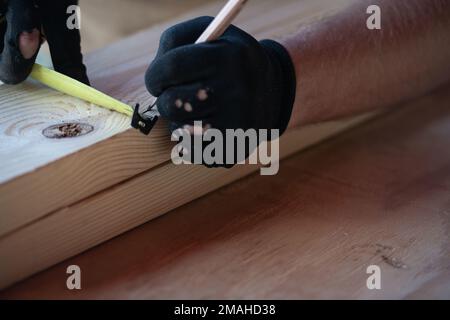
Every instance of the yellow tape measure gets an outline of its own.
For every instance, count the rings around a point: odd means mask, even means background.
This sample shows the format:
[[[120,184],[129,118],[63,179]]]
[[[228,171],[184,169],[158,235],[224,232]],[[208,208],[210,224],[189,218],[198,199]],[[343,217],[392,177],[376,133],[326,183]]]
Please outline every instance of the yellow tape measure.
[[[32,78],[44,84],[49,87],[66,94],[89,102],[101,107],[124,114],[131,117],[134,111],[132,107],[105,94],[87,85],[60,73],[56,72],[36,63],[33,67],[31,74]]]

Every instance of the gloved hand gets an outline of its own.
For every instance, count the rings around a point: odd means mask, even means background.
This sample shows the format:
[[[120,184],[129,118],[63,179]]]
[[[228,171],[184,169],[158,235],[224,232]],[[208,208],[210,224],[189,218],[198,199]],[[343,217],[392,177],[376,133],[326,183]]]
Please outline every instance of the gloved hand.
[[[87,84],[89,83],[86,73],[86,69],[82,61],[79,30],[75,29],[71,30],[67,27],[67,20],[70,16],[66,12],[68,7],[77,4],[79,0],[0,0],[0,39],[4,39],[0,43],[0,81],[9,84],[16,84],[25,80],[31,71],[42,42],[43,32],[48,41],[55,70]]]
[[[192,125],[194,121],[203,121],[204,125],[224,131],[228,129],[280,129],[280,136],[288,126],[295,97],[296,87],[295,70],[288,52],[277,42],[270,40],[258,41],[245,32],[234,26],[229,27],[220,39],[202,44],[194,44],[213,19],[209,17],[202,17],[171,27],[163,33],[156,58],[151,64],[146,74],[146,84],[150,93],[158,98],[157,106],[163,118],[169,119],[171,132],[186,125]],[[247,150],[247,156],[254,150]],[[236,162],[244,160],[235,158]]]

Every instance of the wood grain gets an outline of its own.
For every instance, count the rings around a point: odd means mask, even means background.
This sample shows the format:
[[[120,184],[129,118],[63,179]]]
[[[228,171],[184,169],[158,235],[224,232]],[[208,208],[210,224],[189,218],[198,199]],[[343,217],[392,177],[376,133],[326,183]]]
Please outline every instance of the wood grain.
[[[166,125],[161,122],[148,139],[129,129],[125,118],[72,99],[63,100],[61,96],[30,83],[17,87],[2,86],[5,111],[1,128],[14,134],[4,135],[10,145],[23,140],[20,134],[30,128],[26,135],[35,138],[29,145],[33,145],[31,154],[27,153],[30,148],[4,149],[4,157],[15,160],[15,152],[25,155],[19,161],[10,163],[2,169],[3,183],[0,192],[0,259],[5,262],[0,265],[0,287],[5,286],[102,242],[249,173],[257,167],[240,167],[231,172],[219,171],[214,172],[201,168],[178,169],[169,163],[170,147]],[[148,101],[152,99],[144,88],[143,74],[157,47],[157,40],[165,25],[157,27],[88,56],[88,63],[92,81],[96,87],[131,104],[136,101]],[[276,36],[269,28],[276,24],[285,26],[275,30],[281,34],[294,30],[301,20],[298,13],[320,10],[320,18],[334,11],[327,1],[323,0],[320,7],[313,1],[298,2],[287,0],[281,4],[268,1],[255,2],[241,17],[245,23],[243,27],[258,36],[267,33]],[[366,116],[310,127],[293,133],[283,141],[286,155],[315,143],[365,120]],[[67,121],[79,121],[88,123],[95,128],[94,132],[82,137],[59,140],[42,138],[42,128]],[[180,20],[211,12],[215,14],[222,4],[217,3],[187,15]],[[171,194],[175,180],[187,180],[183,188]],[[22,124],[19,131],[10,131],[16,126],[15,120]],[[87,116],[89,108],[93,109],[94,117]],[[16,172],[11,176],[8,167],[15,168]],[[197,180],[202,182],[201,187],[194,184]],[[333,1],[342,4],[350,1]]]
[[[201,166],[175,165],[168,162],[130,179],[55,212],[31,224],[22,227],[15,231],[0,238],[0,288],[12,283],[105,241],[125,231],[135,227],[199,197],[258,170],[258,166],[240,165],[231,170],[221,169],[210,170]],[[310,127],[290,133],[281,142],[281,158],[307,147],[366,120],[368,115],[343,121],[337,121]]]
[[[447,145],[450,132],[450,87],[406,105],[396,111],[284,161],[279,175],[270,178],[257,175],[242,180],[159,218],[87,252],[64,262],[1,293],[0,298],[134,299],[303,299],[335,298],[384,299],[450,298],[450,150]],[[77,264],[82,268],[82,291],[70,291],[65,288],[66,266]],[[382,273],[382,290],[368,290],[366,268],[373,264],[379,265]]]
[[[141,30],[147,29],[156,24],[161,23],[187,12],[191,11],[195,8],[201,5],[205,5],[211,2],[210,0],[154,0],[150,1],[146,0],[81,0],[79,1],[82,12],[82,26],[81,31],[82,47],[84,52],[88,53],[93,50],[101,48]],[[128,17],[125,22],[124,16]]]
[[[0,236],[11,232],[23,225],[30,223],[54,211],[81,200],[90,195],[108,188],[167,160],[170,154],[166,125],[160,124],[153,132],[149,139],[145,139],[129,128],[126,117],[88,106],[78,100],[67,98],[67,103],[61,103],[62,95],[47,90],[34,84],[28,84],[17,87],[0,86],[0,129],[2,142],[1,157],[5,159],[5,164],[0,169],[0,206],[2,210],[0,217]],[[87,57],[90,75],[95,87],[130,104],[140,103],[149,104],[152,99],[146,90],[143,81],[145,71],[154,54],[161,31],[176,22],[203,14],[215,14],[221,8],[221,2],[209,6],[127,39]],[[323,15],[331,9],[324,0],[319,8],[316,1],[300,2],[288,0],[276,6],[270,1],[262,1],[254,3],[238,17],[244,22],[243,27],[258,36],[271,31],[272,23],[264,25],[270,15],[279,16],[278,24],[284,25],[285,32],[296,28],[300,19],[298,13],[318,10]],[[57,141],[44,138],[40,132],[46,127],[69,120],[87,122],[95,128],[94,133],[80,138]],[[119,139],[125,148],[116,146]],[[280,31],[279,27],[273,34]]]
[[[6,161],[0,168],[0,206],[2,210],[0,217],[0,236],[5,235],[48,214],[110,187],[168,160],[171,152],[166,125],[161,122],[147,140],[129,128],[126,117],[105,111],[72,98],[62,101],[63,96],[30,83],[20,86],[0,86],[0,138],[2,142],[0,157]],[[129,104],[150,104],[152,100],[143,83],[145,71],[157,48],[159,36],[164,29],[178,21],[206,14],[217,14],[223,3],[214,3],[207,6],[87,56],[90,77],[95,87]],[[331,7],[328,0],[322,0],[318,7],[317,1],[300,2],[288,0],[275,4],[271,1],[266,0],[251,3],[238,19],[244,28],[259,37],[269,33],[274,36],[286,33],[296,28],[304,12],[308,14],[315,10],[319,11],[321,16],[332,13],[337,6],[350,1],[339,0]],[[52,140],[42,137],[42,130],[46,127],[68,121],[86,122],[95,128],[94,132],[86,136],[72,139]],[[281,26],[272,31],[271,27],[276,24]]]

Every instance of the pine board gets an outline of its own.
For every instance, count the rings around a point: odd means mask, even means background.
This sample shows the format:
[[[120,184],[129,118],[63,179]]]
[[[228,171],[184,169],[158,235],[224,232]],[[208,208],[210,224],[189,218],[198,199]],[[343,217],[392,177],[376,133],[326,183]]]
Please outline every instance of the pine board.
[[[450,200],[450,150],[447,146],[450,133],[450,86],[443,90],[398,107],[392,112],[284,160],[279,175],[272,177],[254,175],[236,182],[81,254],[67,260],[0,293],[2,299],[450,299]],[[77,264],[82,269],[81,290],[66,290],[66,267]],[[368,290],[366,268],[377,264],[381,270],[381,290]]]
[[[214,172],[198,167],[176,168],[169,162],[170,146],[166,125],[161,121],[149,138],[142,136],[129,127],[127,118],[46,89],[35,83],[30,82],[19,86],[0,86],[0,130],[2,166],[0,170],[0,260],[2,260],[0,286],[4,286],[82,251],[254,171],[256,167],[240,167],[230,171],[218,170]],[[86,58],[94,86],[128,103],[149,103],[152,99],[143,86],[143,75],[155,52],[160,34],[166,27],[177,22],[170,21],[92,54]],[[296,29],[300,23],[322,18],[349,1],[310,1],[286,1],[281,2],[263,1],[253,2],[242,14],[236,23],[259,38],[282,35]],[[366,120],[368,116],[309,127],[290,134],[282,143],[285,147],[283,154],[288,155]],[[79,138],[55,140],[42,137],[42,130],[50,125],[73,120],[89,123],[96,129],[90,134]],[[216,3],[180,17],[177,21],[205,14],[215,15],[222,3]],[[173,183],[172,179],[180,180],[187,187],[172,195]],[[204,180],[202,187],[192,193],[196,185],[184,180],[189,178]],[[158,192],[148,193],[153,187]],[[162,197],[171,194],[169,198]]]
[[[160,123],[148,139],[129,128],[129,120],[124,116],[87,105],[83,102],[46,89],[35,83],[27,83],[20,86],[0,86],[0,156],[2,163],[0,170],[0,207],[2,211],[0,218],[0,236],[7,234],[48,214],[116,184],[168,160],[170,147],[165,124]],[[143,81],[145,71],[156,51],[161,32],[174,23],[205,14],[215,14],[223,3],[218,2],[131,37],[87,56],[87,62],[93,86],[127,103],[149,104],[153,99],[146,90]],[[237,20],[237,24],[259,38],[282,35],[296,29],[301,22],[319,18],[332,13],[339,4],[348,3],[348,0],[330,1],[300,1],[287,0],[275,3],[265,0],[251,3]],[[80,121],[94,126],[94,131],[86,136],[74,139],[53,140],[43,137],[42,130],[50,126],[71,120]]]

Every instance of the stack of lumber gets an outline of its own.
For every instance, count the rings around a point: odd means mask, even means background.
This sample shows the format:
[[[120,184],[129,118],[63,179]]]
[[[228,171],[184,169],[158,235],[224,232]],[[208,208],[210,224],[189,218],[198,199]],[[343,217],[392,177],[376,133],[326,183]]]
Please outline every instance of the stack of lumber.
[[[130,119],[123,115],[105,110],[46,88],[36,83],[28,82],[17,86],[0,85],[0,289],[105,241],[257,170],[258,166],[240,165],[231,170],[219,169],[207,169],[200,166],[174,166],[170,159],[171,144],[165,122],[160,122],[148,138],[130,128]],[[145,71],[158,46],[158,40],[162,31],[176,22],[205,14],[215,15],[224,2],[215,2],[207,6],[119,42],[87,56],[86,60],[93,86],[129,104],[149,104],[153,99],[146,91],[143,80]],[[251,2],[235,23],[258,38],[277,37],[298,29],[300,24],[324,18],[353,1],[347,0],[286,0],[280,1],[261,0]],[[285,157],[360,123],[371,115],[364,115],[355,118],[315,125],[290,132],[281,139],[281,156]],[[42,134],[47,127],[69,123],[82,123],[90,125],[93,131],[83,136],[51,139]]]

